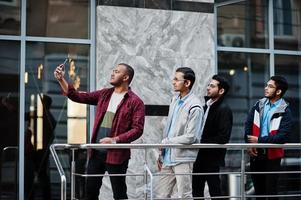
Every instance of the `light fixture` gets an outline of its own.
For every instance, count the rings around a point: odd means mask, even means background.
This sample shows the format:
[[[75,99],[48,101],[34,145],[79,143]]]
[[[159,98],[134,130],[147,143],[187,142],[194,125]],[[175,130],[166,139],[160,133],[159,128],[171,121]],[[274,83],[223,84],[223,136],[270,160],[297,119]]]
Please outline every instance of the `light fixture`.
[[[43,71],[43,66],[44,65],[40,64],[38,66],[38,72],[37,77],[40,81],[42,79]]]
[[[28,82],[28,72],[25,72],[24,77],[24,81],[26,85]]]
[[[236,73],[235,69],[231,69],[230,68],[229,73],[231,76],[235,75],[235,71]]]

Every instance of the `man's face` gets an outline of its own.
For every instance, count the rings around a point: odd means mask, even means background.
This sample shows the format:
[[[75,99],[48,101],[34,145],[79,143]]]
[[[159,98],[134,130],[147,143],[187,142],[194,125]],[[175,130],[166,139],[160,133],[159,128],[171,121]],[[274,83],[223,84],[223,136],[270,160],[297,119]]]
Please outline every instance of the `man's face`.
[[[184,85],[187,85],[187,80],[184,79],[184,74],[181,72],[177,72],[176,71],[175,76],[173,79],[172,83],[174,87],[174,91],[179,92],[181,92],[187,90],[187,87]]]
[[[276,86],[275,81],[271,80],[269,80],[266,85],[266,86],[264,90],[264,96],[269,99],[272,99],[276,97]]]
[[[219,90],[218,86],[219,82],[216,80],[210,80],[212,81],[208,84],[207,89],[207,96],[212,99],[215,99],[220,97],[221,95],[220,93],[219,95]]]
[[[111,75],[110,84],[114,86],[119,86],[124,82],[128,80],[128,74],[125,66],[121,65],[117,65],[113,70]]]

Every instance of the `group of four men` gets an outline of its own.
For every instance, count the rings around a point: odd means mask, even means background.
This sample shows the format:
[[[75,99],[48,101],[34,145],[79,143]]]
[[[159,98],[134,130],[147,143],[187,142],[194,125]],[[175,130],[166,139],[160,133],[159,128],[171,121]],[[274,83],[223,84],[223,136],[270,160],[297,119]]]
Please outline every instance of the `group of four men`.
[[[162,142],[164,144],[181,144],[208,143],[224,144],[229,142],[233,121],[232,112],[228,105],[223,101],[230,87],[226,79],[219,75],[214,75],[207,87],[206,103],[202,106],[201,102],[191,90],[195,81],[195,73],[189,67],[181,67],[176,70],[173,81],[174,91],[180,93],[172,99]],[[58,81],[65,95],[73,101],[97,106],[91,142],[103,144],[129,143],[140,137],[143,132],[145,112],[143,101],[133,92],[129,86],[134,76],[134,69],[126,63],[120,63],[114,68],[111,76],[110,83],[113,87],[91,92],[84,92],[76,91],[73,86],[64,79],[63,65],[59,65],[54,72],[54,76]],[[158,168],[162,172],[156,192],[159,198],[170,198],[174,187],[177,187],[178,198],[189,199],[196,197],[203,197],[205,184],[207,182],[211,196],[221,196],[220,181],[219,175],[182,175],[188,173],[217,173],[224,164],[226,149],[187,149],[165,148],[160,150],[160,155],[158,159]],[[266,88],[265,98],[259,101],[251,111],[247,119],[245,135],[246,141],[252,143],[285,143],[291,127],[291,115],[287,104],[282,98],[287,88],[287,82],[283,77],[275,76],[270,79]],[[110,149],[106,150],[95,150],[90,153],[87,174],[104,174],[107,170],[108,174],[126,174],[130,153],[130,149]],[[280,160],[284,152],[278,149],[271,152],[271,158],[268,150],[266,158],[261,158],[264,153],[254,149],[248,149],[251,158],[251,168],[258,171],[273,169],[276,164],[280,166]],[[110,176],[111,185],[114,199],[127,199],[127,189],[125,176]],[[98,199],[99,191],[102,184],[102,177],[88,177],[86,187],[87,199],[94,200]],[[263,175],[253,175],[256,194],[265,194],[271,190],[266,190],[265,181],[269,181],[270,176],[277,180],[277,175],[272,176]],[[181,174],[176,176],[163,175],[167,173]],[[261,164],[263,159],[265,168]],[[253,130],[256,124],[258,129]],[[269,160],[273,161],[270,165]]]

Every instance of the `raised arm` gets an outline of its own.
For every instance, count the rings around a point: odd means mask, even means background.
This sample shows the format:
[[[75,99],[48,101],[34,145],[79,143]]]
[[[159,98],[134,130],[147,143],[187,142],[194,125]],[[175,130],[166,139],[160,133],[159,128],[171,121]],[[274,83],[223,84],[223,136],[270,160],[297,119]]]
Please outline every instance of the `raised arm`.
[[[101,94],[101,92],[100,91],[88,92],[77,91],[71,84],[68,84],[68,83],[64,77],[65,72],[63,69],[64,65],[62,64],[58,66],[57,66],[54,72],[54,77],[56,78],[60,85],[64,95],[66,96],[73,101],[80,103],[88,104],[93,105],[97,105],[99,97]]]

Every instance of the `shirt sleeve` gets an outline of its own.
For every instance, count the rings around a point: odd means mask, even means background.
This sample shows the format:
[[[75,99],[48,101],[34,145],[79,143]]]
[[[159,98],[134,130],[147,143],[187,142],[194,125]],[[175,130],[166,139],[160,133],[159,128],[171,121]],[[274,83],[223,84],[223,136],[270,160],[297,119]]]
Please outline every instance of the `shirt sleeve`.
[[[93,105],[97,105],[99,97],[102,93],[102,90],[91,92],[86,92],[74,90],[76,89],[70,84],[68,86],[68,92],[67,94],[68,98],[75,102],[87,104]]]

